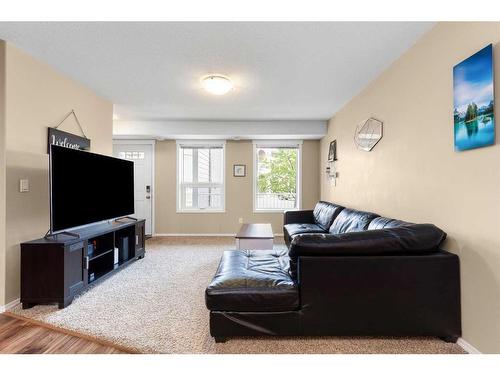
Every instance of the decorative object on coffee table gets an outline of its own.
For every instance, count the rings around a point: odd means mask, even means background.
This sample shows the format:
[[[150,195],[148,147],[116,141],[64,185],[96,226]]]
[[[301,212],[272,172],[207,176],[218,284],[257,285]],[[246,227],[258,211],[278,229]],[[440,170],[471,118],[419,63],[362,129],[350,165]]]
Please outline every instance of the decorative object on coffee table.
[[[354,141],[358,148],[359,149],[367,152],[372,150],[378,142],[382,139],[383,135],[383,123],[379,120],[372,118],[363,121],[357,126],[354,137]]]
[[[243,224],[235,237],[236,241],[236,248],[244,250],[269,250],[273,249],[273,243],[274,237],[271,224],[267,223],[254,223],[250,224]]]
[[[246,165],[235,164],[234,166],[233,164],[233,176],[236,177],[245,177],[246,175]]]

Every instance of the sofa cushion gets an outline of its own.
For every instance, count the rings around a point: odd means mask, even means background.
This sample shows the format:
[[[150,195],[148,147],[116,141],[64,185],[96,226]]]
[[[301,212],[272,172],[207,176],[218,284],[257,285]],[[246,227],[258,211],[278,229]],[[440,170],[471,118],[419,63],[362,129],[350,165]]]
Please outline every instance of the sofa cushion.
[[[338,215],[345,207],[339,206],[328,202],[320,201],[316,205],[313,212],[314,219],[316,223],[324,230],[328,230],[332,224],[334,220]]]
[[[289,259],[287,250],[231,250],[224,252],[217,271],[212,281],[206,290],[205,296],[207,308],[213,311],[227,311],[268,312],[291,311],[297,309],[299,305],[299,296],[297,287],[289,275]]]
[[[287,232],[290,236],[293,236],[298,234],[313,233],[326,233],[328,232],[319,226],[320,225],[314,224],[288,224],[284,226],[284,227]]]
[[[316,224],[288,224],[284,226],[284,236],[285,242],[288,246],[295,235],[301,234],[312,233],[326,233],[328,232]]]
[[[406,222],[401,220],[383,217],[375,217],[370,223],[368,227],[368,230],[374,230],[388,228],[394,228],[402,226],[414,224],[412,223]]]
[[[313,210],[287,210],[285,211],[284,212],[284,219],[283,224],[285,225],[289,224],[304,223],[314,224],[315,222],[313,214]]]
[[[373,213],[344,208],[338,215],[331,226],[329,230],[330,234],[338,234],[351,232],[355,232],[367,230],[369,225],[371,221],[380,216]]]

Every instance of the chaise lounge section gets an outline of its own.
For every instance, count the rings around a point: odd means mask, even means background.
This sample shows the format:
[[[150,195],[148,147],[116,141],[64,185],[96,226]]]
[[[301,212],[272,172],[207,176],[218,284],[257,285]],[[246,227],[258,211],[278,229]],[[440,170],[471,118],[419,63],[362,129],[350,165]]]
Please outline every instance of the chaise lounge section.
[[[214,279],[206,289],[206,304],[210,312],[210,333],[218,342],[233,336],[288,335],[378,336],[436,336],[455,343],[461,333],[459,257],[439,248],[447,234],[432,224],[417,224],[381,217],[377,214],[350,209],[327,202],[319,202],[313,210],[291,211],[284,213],[284,235],[288,250],[232,250],[224,253]]]

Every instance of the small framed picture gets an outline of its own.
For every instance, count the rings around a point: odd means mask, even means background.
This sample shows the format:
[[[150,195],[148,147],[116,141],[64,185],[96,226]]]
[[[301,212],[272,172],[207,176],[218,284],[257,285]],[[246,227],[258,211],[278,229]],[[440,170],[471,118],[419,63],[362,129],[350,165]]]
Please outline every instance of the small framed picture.
[[[337,144],[336,140],[333,140],[330,144],[329,148],[328,161],[330,162],[337,161]]]
[[[246,165],[242,165],[237,164],[233,165],[233,176],[236,177],[245,177],[246,175]]]

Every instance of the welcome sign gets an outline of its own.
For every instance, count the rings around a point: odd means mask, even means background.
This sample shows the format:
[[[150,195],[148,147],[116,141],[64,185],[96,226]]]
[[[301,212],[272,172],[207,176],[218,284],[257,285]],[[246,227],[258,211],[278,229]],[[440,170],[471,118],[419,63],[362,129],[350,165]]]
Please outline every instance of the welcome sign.
[[[55,145],[74,149],[81,150],[90,150],[90,139],[59,130],[54,128],[48,127],[48,144],[47,153],[50,153],[50,146]]]

